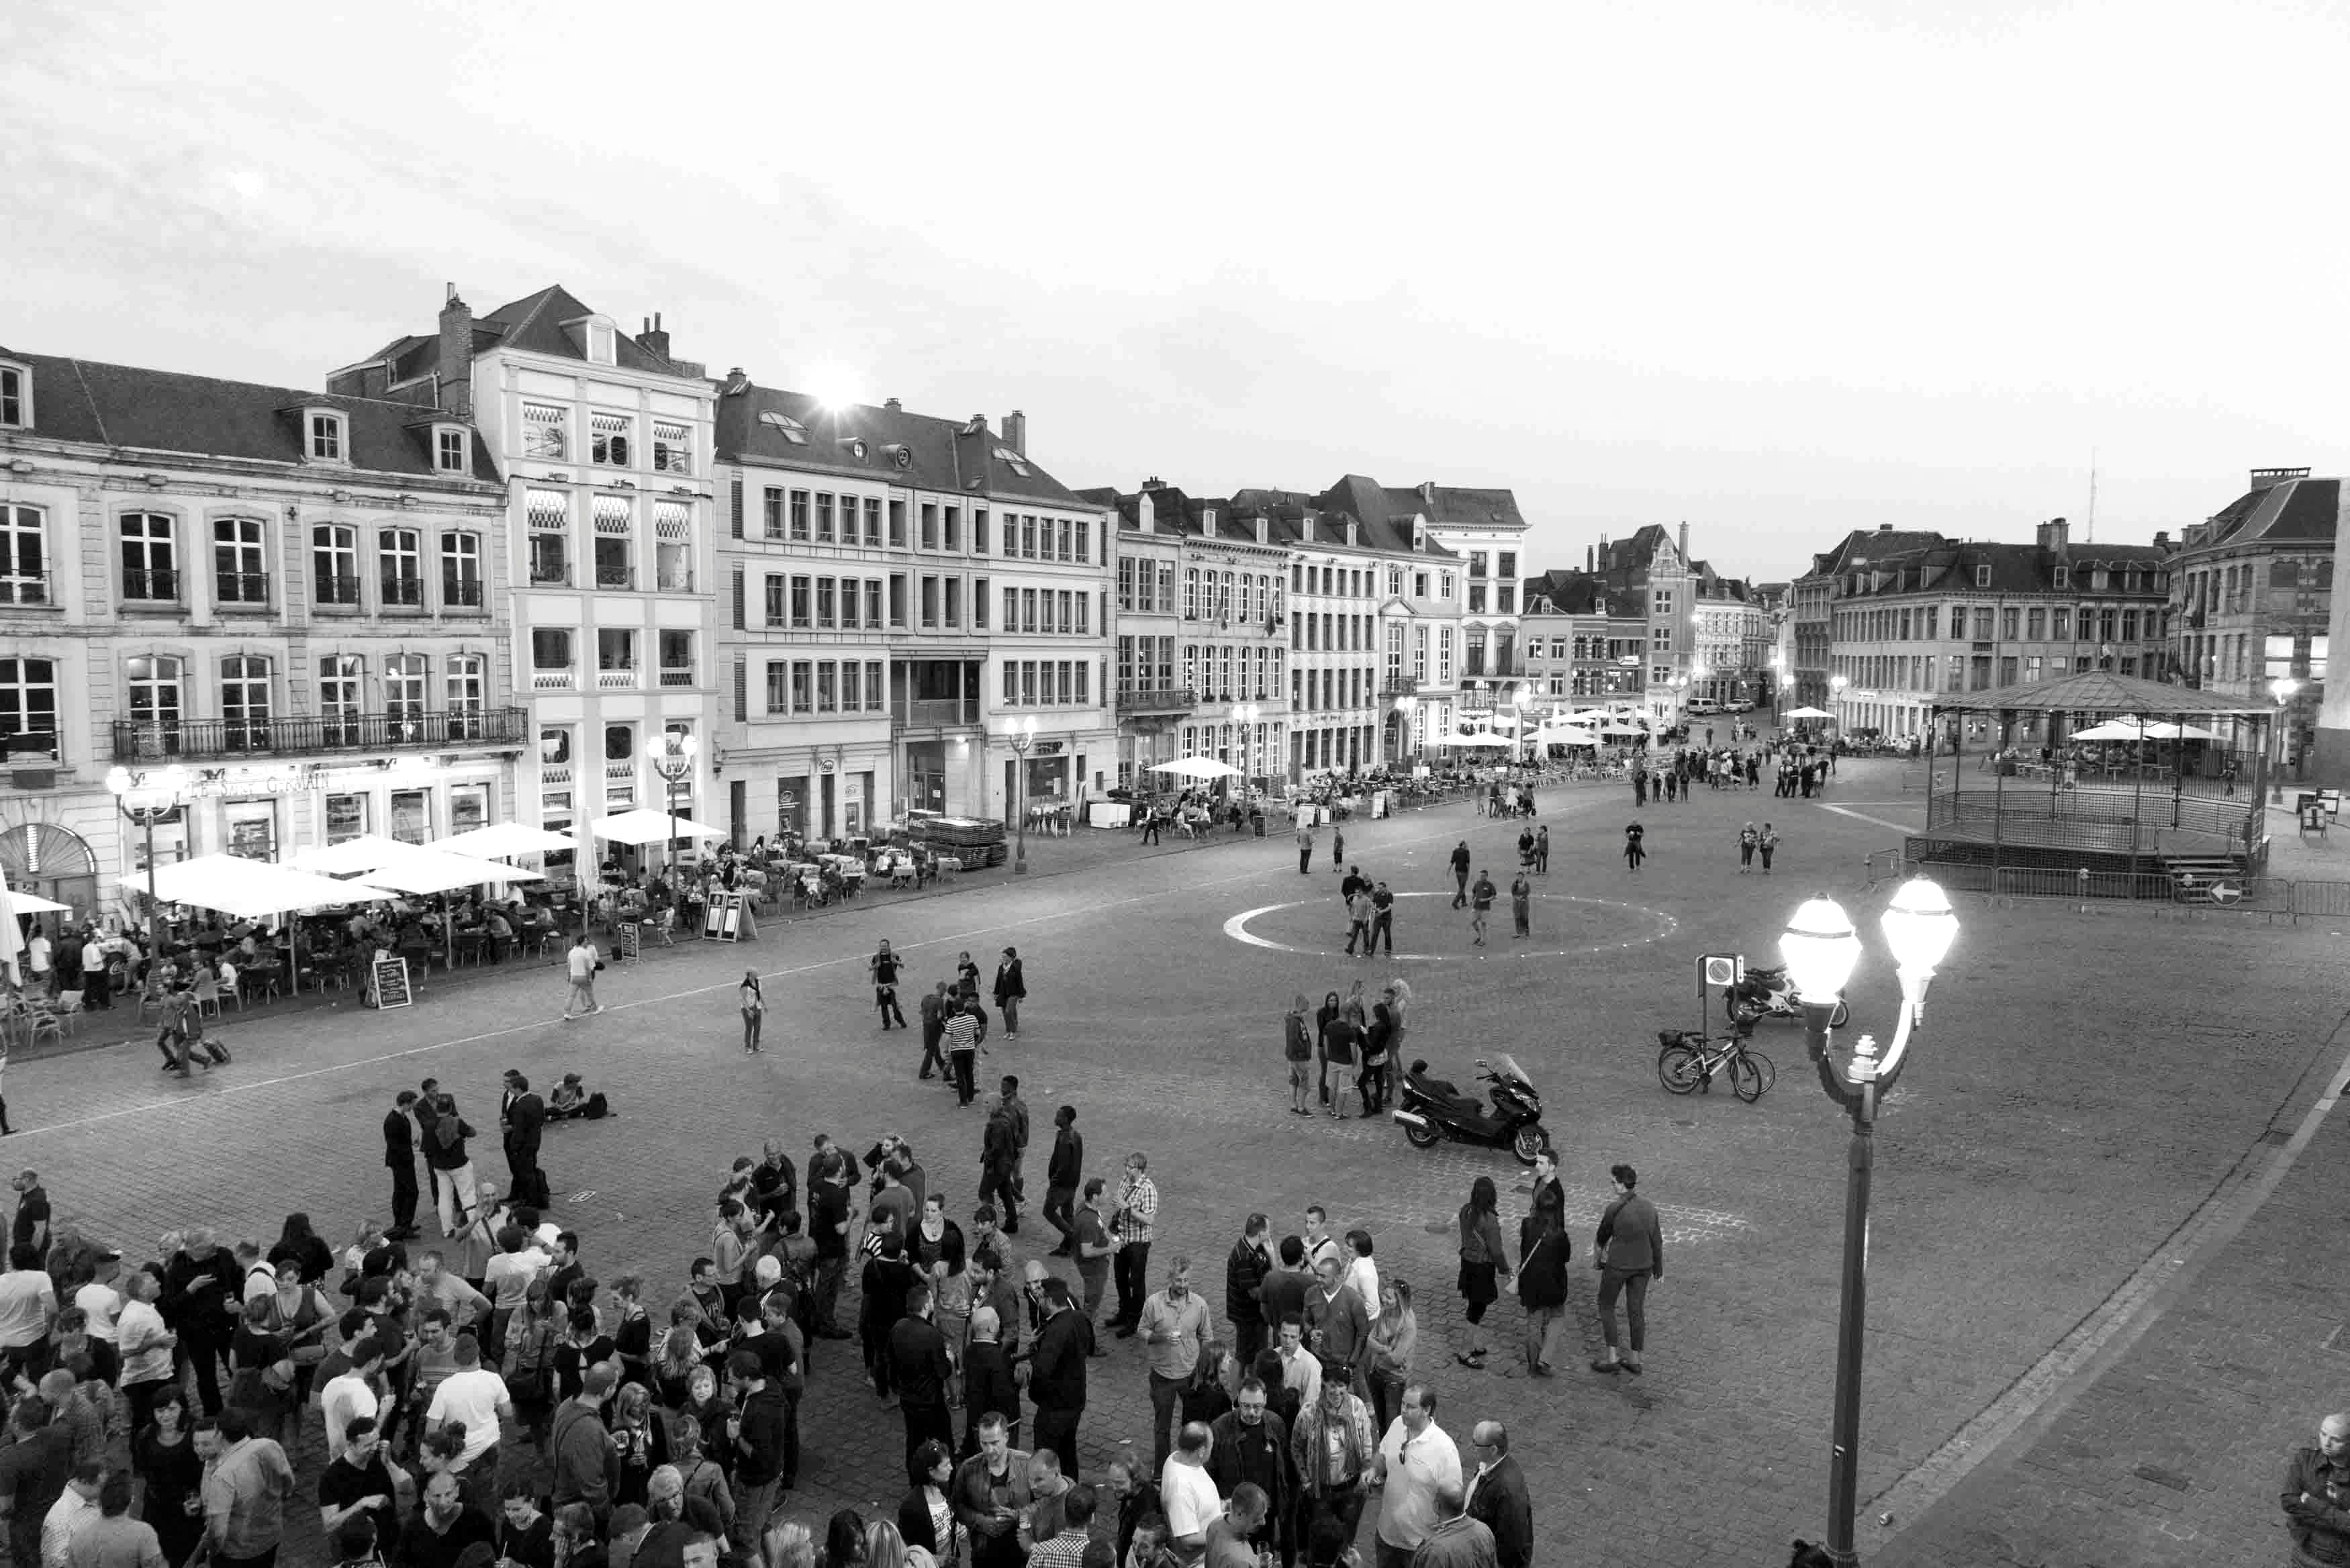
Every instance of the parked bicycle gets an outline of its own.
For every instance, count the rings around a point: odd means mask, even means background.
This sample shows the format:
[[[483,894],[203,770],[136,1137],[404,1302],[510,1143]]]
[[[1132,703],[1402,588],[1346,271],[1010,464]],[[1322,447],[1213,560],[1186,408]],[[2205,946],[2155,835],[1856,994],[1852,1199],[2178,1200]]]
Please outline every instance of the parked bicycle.
[[[1684,1096],[1710,1088],[1716,1075],[1726,1075],[1734,1094],[1742,1101],[1752,1104],[1770,1089],[1775,1080],[1775,1067],[1767,1056],[1751,1047],[1748,1034],[1735,1033],[1719,1040],[1709,1040],[1699,1031],[1660,1030],[1657,1070],[1661,1083],[1669,1093]]]

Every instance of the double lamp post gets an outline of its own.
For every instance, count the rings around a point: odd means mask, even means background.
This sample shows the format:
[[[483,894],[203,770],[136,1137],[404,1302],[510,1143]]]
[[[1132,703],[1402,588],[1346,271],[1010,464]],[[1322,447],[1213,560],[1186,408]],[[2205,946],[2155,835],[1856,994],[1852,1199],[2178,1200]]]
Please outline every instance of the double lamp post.
[[[1957,935],[1958,922],[1945,892],[1931,879],[1916,877],[1899,887],[1881,918],[1881,928],[1896,964],[1901,992],[1900,1012],[1890,1045],[1881,1054],[1872,1036],[1860,1036],[1848,1064],[1840,1068],[1831,1055],[1831,1023],[1861,953],[1861,943],[1850,919],[1835,899],[1816,897],[1799,907],[1781,940],[1782,959],[1803,1005],[1807,1050],[1825,1095],[1850,1115],[1846,1192],[1826,1552],[1835,1568],[1854,1568],[1860,1396],[1866,1310],[1873,1131],[1877,1107],[1905,1065],[1913,1032],[1921,1023],[1926,990]]]
[[[124,817],[143,829],[147,901],[147,929],[150,956],[160,953],[161,905],[156,893],[156,861],[154,850],[154,828],[158,821],[168,820],[179,807],[186,779],[185,770],[173,763],[151,776],[144,773],[134,774],[120,764],[109,769],[103,781]]]
[[[691,780],[699,749],[698,739],[693,734],[671,732],[648,736],[642,751],[656,774],[664,780],[666,809],[670,819],[669,836],[665,844],[664,867],[673,874],[677,857],[677,785]]]

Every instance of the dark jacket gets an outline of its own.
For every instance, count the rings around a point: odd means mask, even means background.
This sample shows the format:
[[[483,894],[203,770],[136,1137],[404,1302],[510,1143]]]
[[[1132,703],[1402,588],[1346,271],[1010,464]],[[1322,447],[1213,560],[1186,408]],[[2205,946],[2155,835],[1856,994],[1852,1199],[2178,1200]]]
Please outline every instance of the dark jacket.
[[[554,1454],[551,1498],[556,1508],[569,1501],[584,1501],[596,1508],[608,1507],[619,1475],[619,1459],[600,1413],[582,1400],[567,1399],[555,1411],[550,1426],[550,1442]]]
[[[745,1399],[740,1413],[733,1477],[737,1489],[755,1487],[778,1479],[784,1470],[788,1404],[783,1390],[771,1383]]]
[[[999,964],[993,986],[993,996],[1000,1008],[1006,998],[1024,998],[1026,995],[1022,961],[1015,959]]]
[[[1279,1413],[1268,1407],[1259,1426],[1252,1429],[1242,1423],[1237,1409],[1217,1417],[1211,1425],[1212,1438],[1208,1469],[1220,1495],[1228,1498],[1243,1481],[1263,1488],[1274,1504],[1272,1519],[1286,1518],[1286,1504],[1295,1494],[1294,1464],[1290,1454],[1289,1429]]]
[[[394,1109],[386,1115],[382,1126],[385,1147],[384,1165],[390,1168],[412,1168],[415,1151],[413,1127],[408,1115],[401,1110]]]
[[[1528,1309],[1563,1307],[1567,1295],[1567,1265],[1572,1253],[1571,1241],[1563,1230],[1542,1227],[1533,1215],[1520,1223],[1520,1262],[1516,1287],[1521,1303]]]
[[[1263,1277],[1262,1307],[1265,1322],[1276,1331],[1286,1314],[1295,1312],[1303,1315],[1307,1293],[1313,1282],[1312,1276],[1288,1270],[1274,1269]]]
[[[1019,1391],[1008,1359],[1000,1343],[973,1341],[967,1344],[964,1352],[964,1408],[973,1422],[990,1411],[1003,1416],[1008,1423],[1016,1423],[1021,1417]]]
[[[454,1171],[470,1163],[465,1139],[475,1135],[475,1129],[459,1115],[452,1112],[436,1116],[427,1129],[424,1152],[428,1165],[436,1169]]]
[[[999,1113],[989,1118],[983,1130],[983,1166],[1008,1169],[1017,1162],[1019,1153],[1015,1125],[1009,1116]]]
[[[1030,1397],[1039,1409],[1081,1410],[1087,1402],[1087,1358],[1094,1347],[1093,1325],[1084,1313],[1073,1308],[1055,1313],[1037,1334],[1030,1353]]]
[[[1081,1185],[1083,1164],[1083,1138],[1071,1126],[1058,1129],[1047,1168],[1047,1187],[1074,1189]]]
[[[947,1401],[947,1385],[952,1367],[942,1332],[930,1319],[910,1316],[901,1318],[890,1330],[889,1346],[896,1388],[903,1403],[910,1406],[944,1407]]]
[[[1617,1199],[1602,1213],[1595,1242],[1608,1269],[1645,1272],[1661,1279],[1661,1236],[1659,1218],[1653,1204],[1634,1190]]]
[[[1238,1325],[1265,1322],[1261,1287],[1273,1264],[1269,1253],[1260,1245],[1243,1238],[1234,1245],[1227,1262],[1225,1312],[1228,1319]]]
[[[1005,1561],[1015,1563],[1024,1560],[1014,1537],[1016,1520],[998,1520],[993,1513],[996,1504],[990,1480],[989,1460],[984,1454],[975,1454],[956,1468],[950,1493],[958,1520],[973,1537],[973,1562],[982,1564]],[[1033,1500],[1028,1480],[1028,1452],[1015,1448],[1008,1450],[1003,1502],[1015,1511],[1024,1510]]]
[[[526,1092],[516,1098],[508,1109],[505,1146],[509,1151],[534,1159],[539,1150],[546,1113],[544,1101],[534,1092]]]
[[[227,1248],[216,1246],[210,1257],[199,1263],[184,1251],[175,1253],[166,1265],[163,1293],[158,1304],[168,1326],[183,1337],[197,1336],[226,1343],[236,1322],[232,1314],[241,1309],[242,1281],[235,1260]]]
[[[1469,1516],[1485,1524],[1494,1536],[1498,1568],[1530,1568],[1534,1538],[1530,1501],[1523,1474],[1514,1456],[1504,1454],[1482,1479],[1475,1479],[1467,1509]]]
[[[940,1550],[923,1486],[917,1484],[903,1498],[898,1507],[897,1519],[899,1534],[907,1547],[920,1546],[936,1554]],[[946,1490],[951,1505],[952,1501],[951,1480]]]

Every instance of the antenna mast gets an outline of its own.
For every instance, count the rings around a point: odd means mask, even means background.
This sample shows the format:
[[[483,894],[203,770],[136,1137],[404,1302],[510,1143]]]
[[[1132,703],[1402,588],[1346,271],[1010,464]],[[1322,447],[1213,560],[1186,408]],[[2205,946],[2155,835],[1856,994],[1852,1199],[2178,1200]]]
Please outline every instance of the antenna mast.
[[[2097,480],[2097,450],[2093,446],[2091,470],[2089,479],[2089,488],[2085,538],[2085,543],[2094,544]]]

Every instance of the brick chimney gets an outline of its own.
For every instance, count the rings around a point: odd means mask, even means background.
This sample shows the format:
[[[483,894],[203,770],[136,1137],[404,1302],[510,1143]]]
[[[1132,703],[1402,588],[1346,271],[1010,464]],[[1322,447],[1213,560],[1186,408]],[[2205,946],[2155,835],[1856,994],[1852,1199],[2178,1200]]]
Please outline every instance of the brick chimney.
[[[446,300],[439,317],[439,346],[438,350],[439,405],[442,410],[464,419],[472,415],[472,342],[473,318],[470,307],[459,296],[453,282],[448,284]]]
[[[2068,551],[2068,524],[2066,518],[2059,517],[2036,525],[2036,543],[2040,548],[2060,556],[2065,556]]]
[[[1003,442],[1015,453],[1024,457],[1026,431],[1024,412],[1015,410],[1003,421]]]
[[[1686,568],[1690,560],[1688,525],[1684,520],[1679,524],[1678,545],[1682,566]]]
[[[644,322],[643,328],[635,339],[640,348],[664,359],[671,358],[670,337],[662,327],[660,315],[657,313]]]

